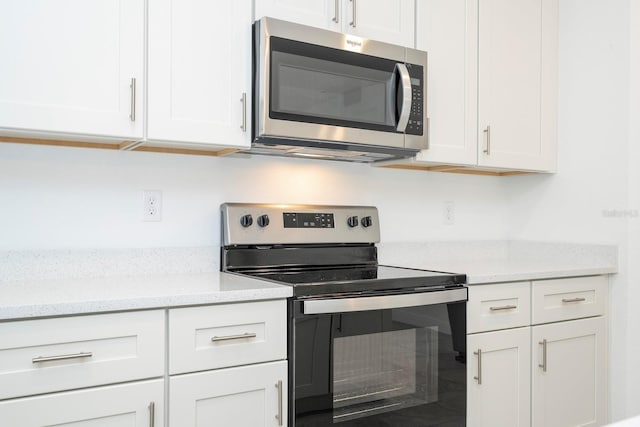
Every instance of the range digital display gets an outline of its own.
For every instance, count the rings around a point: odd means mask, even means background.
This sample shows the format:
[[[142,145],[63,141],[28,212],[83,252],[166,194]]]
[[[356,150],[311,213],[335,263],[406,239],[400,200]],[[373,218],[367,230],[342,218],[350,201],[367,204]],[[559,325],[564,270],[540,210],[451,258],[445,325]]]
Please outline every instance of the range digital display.
[[[284,228],[334,228],[335,226],[333,213],[291,213],[285,212],[283,215]]]

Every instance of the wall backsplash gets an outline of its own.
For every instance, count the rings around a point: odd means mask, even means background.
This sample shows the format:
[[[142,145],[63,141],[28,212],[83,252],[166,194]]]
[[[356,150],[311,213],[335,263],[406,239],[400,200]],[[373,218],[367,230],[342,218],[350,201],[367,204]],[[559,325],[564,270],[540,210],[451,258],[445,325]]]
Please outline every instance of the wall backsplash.
[[[112,151],[73,148],[4,144],[0,145],[0,224],[0,250],[72,249],[77,248],[127,248],[215,246],[219,244],[219,204],[228,201],[331,204],[364,204],[377,206],[380,210],[382,241],[400,241],[470,239],[503,239],[507,237],[506,199],[503,178],[472,176],[377,168],[362,164],[262,156],[217,158],[213,157]],[[162,222],[142,222],[142,190],[162,190]],[[453,201],[455,205],[455,224],[444,225],[444,201]]]

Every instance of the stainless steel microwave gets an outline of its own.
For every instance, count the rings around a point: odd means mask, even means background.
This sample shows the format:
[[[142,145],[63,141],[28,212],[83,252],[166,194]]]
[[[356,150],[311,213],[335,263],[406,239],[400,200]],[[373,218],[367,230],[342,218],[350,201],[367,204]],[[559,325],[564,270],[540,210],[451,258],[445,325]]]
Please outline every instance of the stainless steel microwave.
[[[427,53],[422,51],[265,17],[254,23],[253,70],[253,100],[252,153],[325,158],[329,159],[368,162],[410,157],[428,146],[428,119],[426,113],[426,93]]]

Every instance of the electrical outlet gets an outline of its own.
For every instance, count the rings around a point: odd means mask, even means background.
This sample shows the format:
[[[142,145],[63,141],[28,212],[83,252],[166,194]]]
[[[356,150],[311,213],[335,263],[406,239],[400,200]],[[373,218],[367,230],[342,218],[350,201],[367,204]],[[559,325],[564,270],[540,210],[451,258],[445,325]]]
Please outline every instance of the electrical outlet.
[[[443,216],[443,221],[445,225],[453,225],[455,222],[455,205],[453,201],[445,201],[444,203]]]
[[[159,190],[143,190],[143,204],[142,221],[162,221],[162,192]]]

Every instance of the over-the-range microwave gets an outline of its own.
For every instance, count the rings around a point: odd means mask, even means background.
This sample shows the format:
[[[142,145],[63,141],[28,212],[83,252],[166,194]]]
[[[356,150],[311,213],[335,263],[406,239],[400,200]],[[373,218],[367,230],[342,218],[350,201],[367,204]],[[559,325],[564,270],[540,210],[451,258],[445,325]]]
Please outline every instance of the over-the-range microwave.
[[[254,23],[253,70],[253,117],[251,153],[313,157],[360,162],[370,162],[411,157],[428,146],[428,121],[426,113],[427,52],[265,17]]]

